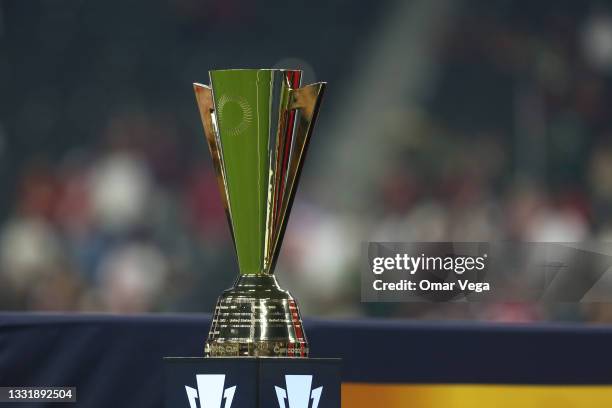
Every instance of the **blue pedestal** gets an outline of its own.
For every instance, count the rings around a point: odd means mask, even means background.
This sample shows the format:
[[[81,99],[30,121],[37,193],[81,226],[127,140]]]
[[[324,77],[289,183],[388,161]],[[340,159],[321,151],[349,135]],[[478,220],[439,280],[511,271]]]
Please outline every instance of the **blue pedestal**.
[[[165,408],[171,408],[340,408],[340,359],[294,358],[180,358],[168,357],[164,359],[165,371]]]

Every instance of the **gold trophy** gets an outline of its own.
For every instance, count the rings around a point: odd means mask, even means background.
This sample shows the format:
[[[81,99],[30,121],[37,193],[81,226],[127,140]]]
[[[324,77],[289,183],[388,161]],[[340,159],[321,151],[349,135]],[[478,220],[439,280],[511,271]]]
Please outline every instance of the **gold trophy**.
[[[297,304],[290,293],[280,288],[273,273],[280,249],[309,141],[326,83],[317,83],[300,88],[302,72],[298,70],[268,69],[239,69],[235,70],[214,70],[209,72],[210,86],[194,84],[195,93],[237,255],[240,273],[232,288],[224,291],[217,302],[210,331],[205,346],[205,356],[214,357],[259,356],[290,357],[307,357],[309,350]]]

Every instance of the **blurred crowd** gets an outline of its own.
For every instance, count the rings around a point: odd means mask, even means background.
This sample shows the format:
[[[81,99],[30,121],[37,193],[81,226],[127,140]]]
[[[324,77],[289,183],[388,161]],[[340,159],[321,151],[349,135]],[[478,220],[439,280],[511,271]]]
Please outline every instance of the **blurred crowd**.
[[[389,144],[391,153],[370,169],[374,182],[365,188],[371,198],[361,205],[348,208],[333,203],[333,196],[342,196],[342,186],[327,186],[325,176],[307,168],[325,168],[316,146],[308,158],[301,192],[297,196],[278,267],[280,281],[300,300],[306,315],[369,315],[436,319],[459,318],[512,321],[568,319],[582,321],[612,321],[606,304],[543,305],[539,304],[365,304],[360,302],[359,262],[362,241],[575,241],[612,239],[612,122],[609,112],[612,101],[612,10],[603,3],[581,4],[574,2],[498,2],[488,4],[465,1],[455,11],[451,25],[437,36],[435,53],[437,77],[423,101],[403,105],[387,115],[374,142]],[[0,310],[81,310],[125,313],[155,311],[210,311],[219,292],[231,284],[237,270],[225,216],[193,100],[191,110],[182,103],[175,107],[171,97],[160,107],[134,101],[107,112],[98,130],[81,141],[74,137],[54,154],[27,154],[10,175],[13,186],[3,199],[6,212],[0,228]],[[184,38],[198,23],[194,2],[182,1],[177,25]],[[360,28],[364,13],[355,15],[352,25],[343,20],[327,22],[340,36]],[[330,62],[318,71],[330,81],[343,76]],[[0,141],[10,147],[11,127],[5,124]],[[325,120],[314,136],[330,140]],[[218,6],[216,17],[229,19],[233,11]],[[393,2],[381,2],[375,14],[393,9]],[[310,56],[310,66],[319,67],[315,56]],[[241,19],[256,19],[246,10]],[[358,54],[358,43],[348,48]],[[160,66],[157,81],[164,81]],[[340,11],[344,2],[333,2]]]
[[[600,4],[548,3],[502,2],[476,8],[466,8],[459,12],[451,29],[439,38],[439,75],[431,95],[418,106],[400,109],[382,129],[395,144],[393,154],[382,171],[379,186],[383,198],[370,240],[391,241],[499,241],[554,242],[609,241],[612,234],[612,188],[612,123],[609,112],[612,105],[612,11]],[[605,304],[551,305],[502,304],[431,307],[416,308],[412,305],[396,305],[381,312],[402,315],[414,313],[432,318],[465,317],[518,321],[567,319],[582,321],[610,321],[609,307]]]
[[[0,260],[2,268],[2,308],[53,310],[103,310],[117,312],[133,312],[210,308],[209,301],[230,283],[235,269],[230,262],[231,244],[215,180],[207,162],[183,168],[171,137],[155,138],[160,129],[152,118],[131,113],[113,118],[108,128],[108,143],[93,153],[87,149],[71,150],[57,163],[41,160],[29,162],[21,174],[11,216],[4,222],[0,239]],[[190,299],[190,295],[203,297],[201,304],[197,298]],[[197,288],[202,280],[205,288]]]

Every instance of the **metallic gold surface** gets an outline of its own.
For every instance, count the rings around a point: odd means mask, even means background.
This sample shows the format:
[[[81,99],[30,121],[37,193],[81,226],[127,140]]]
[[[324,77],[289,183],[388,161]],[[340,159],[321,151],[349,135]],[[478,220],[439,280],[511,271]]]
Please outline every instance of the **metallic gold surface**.
[[[412,408],[428,408],[433,407],[456,408],[513,408],[517,407],[526,408],[548,407],[563,408],[588,407],[612,407],[612,387],[608,385],[540,385],[527,384],[523,385],[495,384],[406,384],[342,383],[342,406],[356,408],[369,408],[378,406],[388,408],[403,408],[408,406]]]
[[[205,85],[194,83],[194,89],[198,105],[200,110],[200,114],[214,167],[220,191],[226,191],[226,185],[222,161],[221,153],[219,148],[218,135],[213,122],[213,116],[214,108],[211,88]],[[226,194],[221,194],[223,204],[228,221],[231,235],[233,240],[234,237],[228,202]]]
[[[240,275],[233,288],[226,290],[218,301],[204,354],[211,356],[307,356],[308,348],[297,305],[289,293],[279,288],[273,274],[306,152],[322,96],[325,84],[319,83],[300,88],[301,70],[250,70],[209,71],[211,87],[194,83],[195,93],[236,250]]]

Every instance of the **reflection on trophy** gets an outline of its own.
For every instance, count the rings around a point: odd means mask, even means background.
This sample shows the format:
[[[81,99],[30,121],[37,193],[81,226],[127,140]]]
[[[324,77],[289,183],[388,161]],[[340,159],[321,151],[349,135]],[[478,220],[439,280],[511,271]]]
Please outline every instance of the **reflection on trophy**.
[[[317,83],[300,88],[302,71],[297,70],[244,69],[210,71],[210,86],[193,84],[236,252],[240,273],[233,287],[225,291],[218,300],[205,348],[205,355],[211,357],[238,356],[307,357],[309,349],[297,304],[288,292],[280,288],[273,274],[307,148],[326,83]]]

